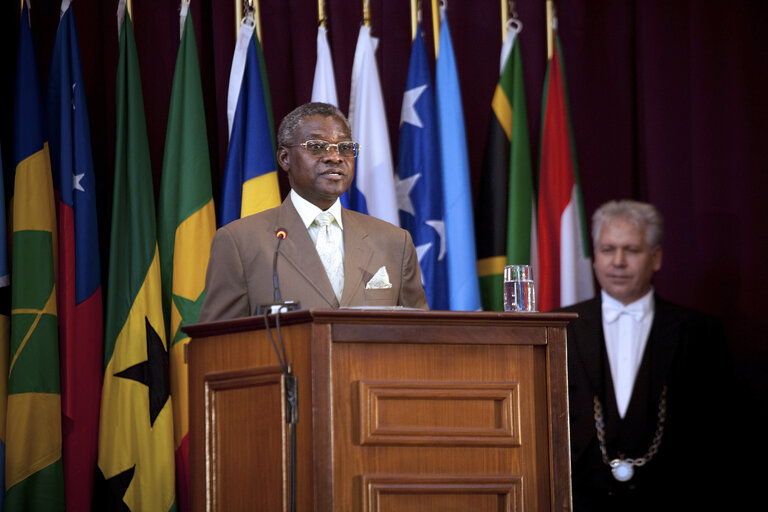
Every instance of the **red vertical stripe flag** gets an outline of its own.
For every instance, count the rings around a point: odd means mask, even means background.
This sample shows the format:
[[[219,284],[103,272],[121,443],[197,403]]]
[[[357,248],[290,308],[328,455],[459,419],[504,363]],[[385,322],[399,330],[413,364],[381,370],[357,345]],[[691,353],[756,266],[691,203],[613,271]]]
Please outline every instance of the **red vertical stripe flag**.
[[[66,510],[91,510],[97,454],[103,354],[101,273],[97,224],[95,176],[91,150],[89,121],[74,17],[72,6],[68,6],[60,21],[52,54],[47,95],[53,181],[58,201],[59,267],[58,283],[63,451]]]
[[[540,276],[538,286],[538,310],[547,311],[592,297],[594,293],[587,232],[575,151],[571,128],[559,39],[556,33],[553,55],[548,64],[544,93],[539,185],[538,228]]]

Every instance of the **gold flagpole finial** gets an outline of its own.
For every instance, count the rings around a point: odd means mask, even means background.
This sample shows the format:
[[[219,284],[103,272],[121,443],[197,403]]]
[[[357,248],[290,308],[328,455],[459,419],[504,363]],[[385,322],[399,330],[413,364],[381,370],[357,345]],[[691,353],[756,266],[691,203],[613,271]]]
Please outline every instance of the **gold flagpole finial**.
[[[411,0],[410,4],[411,10],[411,20],[412,42],[416,37],[416,32],[419,19],[419,6],[417,5],[419,0]]]
[[[319,25],[324,27],[326,26],[325,5],[325,1],[323,0],[318,0],[318,19]]]
[[[364,26],[369,27],[371,27],[370,6],[370,0],[363,0],[363,22]]]
[[[554,31],[556,28],[556,8],[554,4],[554,0],[546,0],[546,21],[547,43],[547,52],[548,60],[552,59],[554,44]]]

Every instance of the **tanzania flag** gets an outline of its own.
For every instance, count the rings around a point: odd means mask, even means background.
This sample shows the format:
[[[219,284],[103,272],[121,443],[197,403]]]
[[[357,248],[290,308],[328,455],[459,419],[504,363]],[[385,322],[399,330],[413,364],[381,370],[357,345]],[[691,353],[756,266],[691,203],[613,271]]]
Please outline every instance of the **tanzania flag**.
[[[271,100],[264,61],[260,45],[257,37],[251,36],[247,46],[246,61],[233,121],[223,179],[219,219],[221,227],[239,218],[279,205],[281,201],[278,179]]]
[[[49,511],[64,510],[64,494],[61,452],[61,408],[56,289],[56,216],[48,146],[46,142],[41,94],[31,34],[28,9],[23,5],[17,59],[14,110],[14,154],[15,174],[13,208],[13,248],[11,329],[6,434],[6,493],[5,510],[10,511]]]
[[[180,330],[181,326],[196,323],[204,297],[205,275],[213,236],[216,229],[203,98],[194,29],[191,16],[186,14],[174,75],[168,119],[160,194],[158,239],[162,274],[164,318],[170,319],[168,337],[170,345],[171,394],[173,398],[176,459],[176,480],[179,508],[183,511],[189,510],[188,442],[188,367],[184,359],[184,349],[190,338]],[[182,3],[182,17],[186,10],[187,3]]]
[[[539,236],[540,277],[538,285],[539,310],[547,311],[590,298],[594,293],[588,238],[574,145],[570,121],[559,37],[556,32],[553,55],[548,64],[543,100],[538,214]]]
[[[477,209],[476,224],[478,260],[477,265],[484,310],[503,311],[503,269],[508,264],[535,264],[535,229],[534,196],[525,92],[520,44],[517,38],[519,31],[519,25],[509,30],[505,44],[511,46],[493,97]]]
[[[59,264],[58,295],[61,362],[61,381],[64,478],[67,510],[91,510],[97,456],[99,415],[103,362],[103,332],[101,275],[96,204],[95,176],[91,151],[89,121],[73,10],[70,5],[61,18],[53,50],[48,87],[48,105],[51,157],[54,185],[57,194],[59,218]]]
[[[173,420],[170,392],[169,361],[162,308],[161,274],[156,239],[155,209],[149,153],[138,60],[131,21],[126,12],[120,33],[118,67],[117,71],[115,169],[105,329],[104,372],[99,440],[98,464],[101,475],[99,501],[96,505],[99,510],[166,511],[175,510]]]

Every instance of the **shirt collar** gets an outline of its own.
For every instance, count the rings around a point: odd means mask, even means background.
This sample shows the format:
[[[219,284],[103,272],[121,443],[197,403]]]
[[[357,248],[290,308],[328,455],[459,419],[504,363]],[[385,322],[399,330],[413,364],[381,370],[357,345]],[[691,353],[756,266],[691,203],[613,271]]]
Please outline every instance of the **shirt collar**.
[[[601,290],[602,303],[604,310],[608,309],[617,310],[630,310],[641,311],[642,313],[639,319],[641,321],[646,319],[654,310],[654,301],[653,303],[654,290],[652,286],[651,289],[641,298],[629,304],[625,305],[608,294],[605,290]]]
[[[305,199],[292,189],[290,193],[292,202],[302,221],[307,229],[312,224],[317,216],[322,210],[318,207]],[[340,228],[343,230],[340,199],[337,199],[327,211],[333,215]]]

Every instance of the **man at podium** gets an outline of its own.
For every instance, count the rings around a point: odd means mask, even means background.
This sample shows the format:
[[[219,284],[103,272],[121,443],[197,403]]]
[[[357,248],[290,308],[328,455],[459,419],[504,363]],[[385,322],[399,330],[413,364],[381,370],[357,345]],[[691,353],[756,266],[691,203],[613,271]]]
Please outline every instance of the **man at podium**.
[[[619,511],[717,510],[715,497],[724,489],[728,471],[721,460],[727,443],[726,426],[731,419],[727,411],[728,355],[722,326],[714,318],[665,301],[654,292],[652,277],[661,267],[663,222],[660,213],[650,204],[627,200],[604,203],[593,215],[594,272],[603,291],[595,298],[564,309],[580,315],[567,329],[568,367],[573,502],[574,512]]]
[[[218,230],[214,238],[206,278],[206,296],[198,320],[203,322],[256,315],[262,306],[290,301],[299,303],[302,308],[333,308],[354,306],[428,308],[415,247],[408,232],[387,222],[342,207],[339,198],[352,183],[356,155],[362,149],[351,138],[351,129],[345,116],[334,106],[323,103],[306,103],[286,115],[279,126],[277,158],[280,168],[287,173],[291,191],[280,206],[232,222]]]

